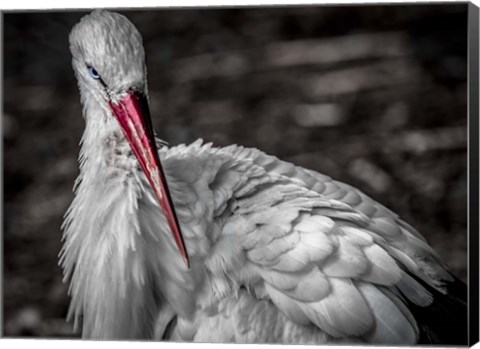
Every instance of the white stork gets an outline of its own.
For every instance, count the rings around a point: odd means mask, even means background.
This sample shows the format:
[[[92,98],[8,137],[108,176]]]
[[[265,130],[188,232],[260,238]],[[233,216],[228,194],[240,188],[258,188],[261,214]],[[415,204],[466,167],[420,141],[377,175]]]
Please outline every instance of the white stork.
[[[81,96],[86,127],[81,143],[80,174],[75,184],[75,196],[64,221],[64,242],[60,260],[71,295],[70,316],[85,338],[121,339],[148,338],[182,341],[265,343],[358,343],[407,344],[436,342],[462,344],[467,340],[465,285],[453,277],[421,235],[392,212],[354,188],[313,171],[290,164],[257,150],[234,145],[222,149],[201,142],[169,148],[154,137],[148,108],[145,57],[141,35],[130,21],[120,14],[97,10],[81,19],[70,34],[70,47]]]

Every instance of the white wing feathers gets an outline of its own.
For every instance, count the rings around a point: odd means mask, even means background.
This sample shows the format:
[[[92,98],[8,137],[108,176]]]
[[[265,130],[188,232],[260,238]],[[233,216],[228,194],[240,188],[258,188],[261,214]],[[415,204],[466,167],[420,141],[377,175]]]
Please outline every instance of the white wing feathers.
[[[372,284],[361,283],[359,286],[360,291],[368,303],[370,309],[375,315],[375,325],[372,332],[367,335],[367,340],[373,343],[398,344],[416,343],[418,333],[418,329],[414,320],[407,309],[399,302],[394,302],[395,296],[388,297],[381,291]]]
[[[210,157],[220,159],[218,164],[210,163],[201,170],[210,172],[208,185],[213,197],[213,220],[221,232],[212,235],[212,250],[204,260],[212,293],[220,298],[244,286],[258,298],[271,300],[287,318],[299,325],[313,324],[331,338],[357,338],[376,343],[416,343],[418,330],[415,320],[403,302],[405,298],[418,306],[431,305],[432,297],[408,272],[440,291],[444,280],[450,280],[450,276],[421,235],[390,211],[354,188],[331,180],[327,176],[286,163],[258,151],[235,146],[219,149],[194,143],[198,153],[210,152]]]
[[[229,209],[234,217],[240,216],[244,222],[249,222],[247,230],[244,225],[237,233],[244,236],[241,242],[247,258],[239,283],[246,283],[253,288],[259,288],[262,281],[266,296],[288,317],[299,324],[313,323],[332,337],[361,337],[368,341],[380,343],[415,343],[418,336],[418,329],[415,321],[402,300],[404,298],[420,306],[428,306],[432,301],[432,296],[416,281],[404,271],[409,272],[442,291],[442,280],[449,280],[450,276],[421,235],[390,211],[350,186],[332,181],[329,177],[291,165],[253,149],[232,146],[223,150],[237,159],[248,159],[256,171],[255,178],[244,185],[239,184],[232,193]],[[232,223],[224,232],[236,230],[236,225]]]

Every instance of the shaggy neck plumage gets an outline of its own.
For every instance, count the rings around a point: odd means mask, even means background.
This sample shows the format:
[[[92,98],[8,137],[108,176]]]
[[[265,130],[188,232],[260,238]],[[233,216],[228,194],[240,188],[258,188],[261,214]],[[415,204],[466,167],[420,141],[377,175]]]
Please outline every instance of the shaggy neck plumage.
[[[138,202],[142,186],[135,160],[129,153],[128,146],[115,119],[91,97],[82,98],[86,123],[86,128],[82,140],[82,147],[80,155],[80,174],[75,187],[76,194],[71,206],[67,213],[64,225],[64,243],[61,260],[66,279],[71,278],[70,293],[72,299],[70,307],[70,318],[74,317],[76,328],[80,325],[80,320],[83,316],[83,336],[90,338],[148,338],[152,333],[153,318],[157,302],[150,286],[145,283],[153,282],[147,273],[144,250],[147,243],[141,233],[137,214]],[[95,204],[99,202],[103,203],[101,207]]]

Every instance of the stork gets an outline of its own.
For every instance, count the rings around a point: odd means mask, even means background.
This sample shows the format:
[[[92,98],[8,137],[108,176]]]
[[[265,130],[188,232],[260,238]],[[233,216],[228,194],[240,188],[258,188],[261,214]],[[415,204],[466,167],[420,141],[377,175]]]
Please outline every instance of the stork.
[[[201,141],[169,148],[154,136],[148,107],[147,72],[141,34],[124,15],[96,9],[74,26],[69,37],[73,68],[78,82],[86,126],[81,142],[80,173],[74,187],[75,197],[65,216],[63,242],[60,259],[71,298],[69,317],[85,338],[118,339],[150,339],[184,341],[260,343],[365,343],[388,344],[440,343],[465,344],[467,339],[466,286],[451,274],[434,251],[417,231],[388,209],[351,186],[333,180],[327,176],[283,161],[257,150],[234,145],[220,149]]]

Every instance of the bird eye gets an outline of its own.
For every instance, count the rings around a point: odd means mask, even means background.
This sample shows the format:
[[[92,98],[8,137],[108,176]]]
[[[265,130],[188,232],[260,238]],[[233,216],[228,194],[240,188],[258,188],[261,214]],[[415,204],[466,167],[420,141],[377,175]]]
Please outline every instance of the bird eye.
[[[100,75],[99,74],[94,68],[89,66],[88,69],[90,75],[93,79],[98,80],[100,79]]]

